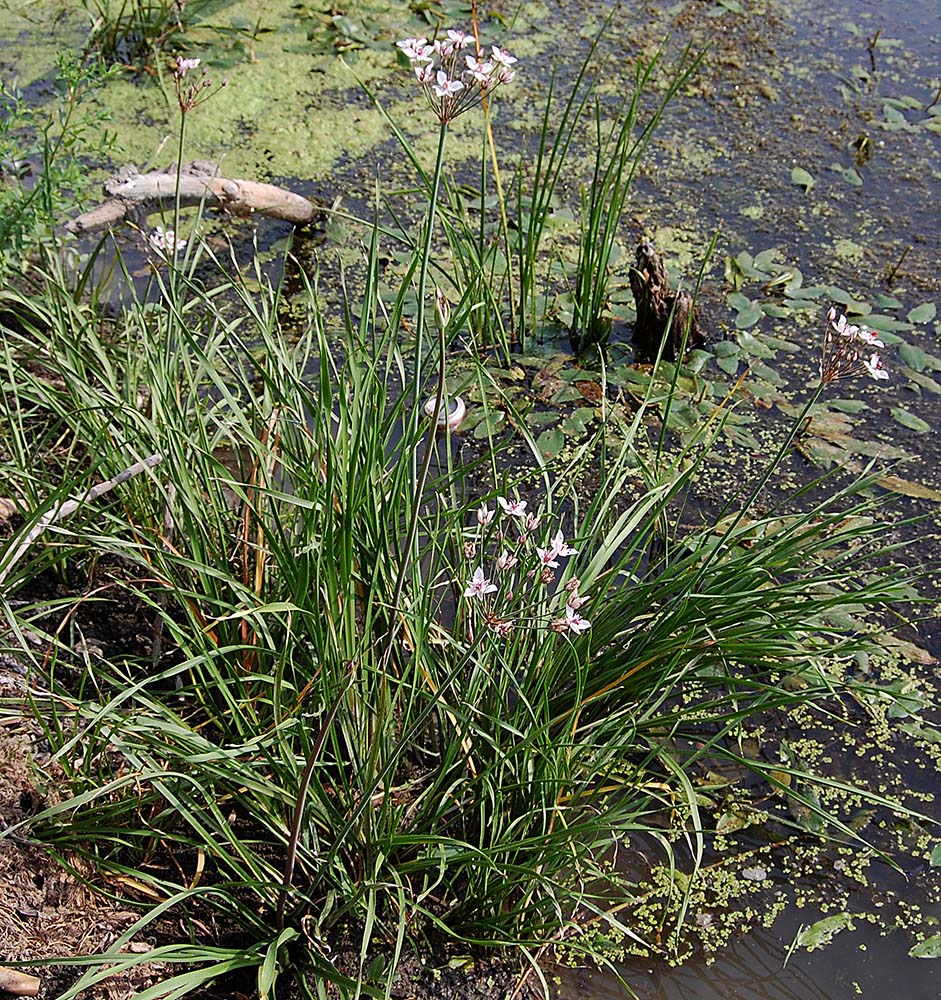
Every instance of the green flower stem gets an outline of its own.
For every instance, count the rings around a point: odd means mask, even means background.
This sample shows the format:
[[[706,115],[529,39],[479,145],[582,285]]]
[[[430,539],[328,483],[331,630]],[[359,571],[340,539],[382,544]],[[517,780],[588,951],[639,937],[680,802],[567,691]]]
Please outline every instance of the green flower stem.
[[[442,327],[439,332],[439,367],[435,409],[432,416],[424,458],[415,481],[415,490],[408,530],[401,554],[400,565],[393,590],[390,606],[393,617],[387,640],[380,662],[384,668],[391,653],[398,630],[395,619],[416,538],[422,498],[429,473],[432,454],[434,454],[438,415],[442,409],[445,387],[445,360],[446,346],[445,331]],[[421,369],[427,276],[431,252],[431,247],[448,123],[442,122],[440,126],[436,162],[432,184],[426,229],[419,274],[413,411],[412,418],[415,427],[423,412],[421,405],[421,392],[422,386]]]
[[[415,348],[415,375],[414,379],[416,408],[421,398],[422,380],[422,359],[424,335],[426,290],[438,196],[442,171],[444,149],[448,128],[447,122],[440,123],[436,161],[432,183],[425,235],[420,264],[418,284],[418,307],[416,321]]]

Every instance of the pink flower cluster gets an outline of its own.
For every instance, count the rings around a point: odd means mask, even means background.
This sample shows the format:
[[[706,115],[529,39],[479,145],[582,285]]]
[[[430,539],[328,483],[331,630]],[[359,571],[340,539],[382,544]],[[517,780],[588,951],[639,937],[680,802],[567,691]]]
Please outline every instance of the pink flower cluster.
[[[188,73],[198,70],[202,61],[198,58],[184,58],[178,55],[174,72],[174,80],[178,104],[182,113],[186,114],[198,105],[203,103],[220,90],[228,85],[228,81],[224,78],[216,89],[212,90],[213,84],[204,66],[201,70],[199,77],[195,80],[190,79],[190,83],[185,83]]]
[[[158,253],[165,258],[170,257],[184,250],[187,245],[187,240],[178,238],[172,229],[165,230],[158,224],[148,236],[149,245]]]
[[[561,528],[542,546],[533,544],[533,533],[539,528],[540,516],[527,511],[527,501],[497,496],[497,502],[502,512],[513,520],[486,533],[498,541],[500,553],[493,558],[493,579],[488,575],[483,565],[477,565],[462,594],[469,600],[486,602],[484,623],[499,636],[506,638],[522,623],[522,619],[497,615],[488,596],[502,592],[508,608],[526,586],[531,588],[534,603],[556,603],[557,598],[545,589],[555,580],[554,570],[559,568],[559,559],[579,554],[578,550],[569,545]],[[580,634],[591,627],[591,622],[579,613],[588,598],[579,595],[579,579],[571,576],[559,593],[565,595],[565,602],[560,614],[547,614],[549,630],[555,632]],[[490,528],[499,512],[485,503],[477,509],[475,517],[479,534]],[[476,555],[477,545],[468,543],[464,548],[465,556],[472,558]],[[494,580],[500,579],[500,587]]]
[[[477,105],[499,85],[512,82],[516,72],[511,68],[518,60],[498,46],[493,45],[488,55],[478,46],[474,36],[458,29],[448,29],[444,36],[430,42],[424,37],[402,39],[396,43],[410,61],[417,79],[438,120],[443,124],[449,123],[466,110]]]
[[[865,374],[877,380],[888,380],[889,374],[875,348],[883,349],[885,345],[874,332],[864,327],[851,325],[844,314],[832,307],[828,310],[820,363],[820,380],[825,384],[841,378]]]

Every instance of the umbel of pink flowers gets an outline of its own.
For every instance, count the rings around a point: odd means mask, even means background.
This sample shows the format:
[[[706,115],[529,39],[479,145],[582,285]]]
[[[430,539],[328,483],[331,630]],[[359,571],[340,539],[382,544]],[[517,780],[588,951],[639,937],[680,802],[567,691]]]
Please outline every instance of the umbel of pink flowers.
[[[885,345],[874,332],[864,327],[851,325],[844,314],[832,307],[828,310],[820,363],[820,378],[822,383],[828,383],[841,378],[865,374],[876,380],[887,380],[890,376],[875,348],[884,349]]]
[[[411,62],[415,75],[432,109],[441,124],[448,124],[465,111],[475,106],[500,85],[512,82],[516,74],[512,67],[518,59],[496,45],[491,46],[489,54],[479,48],[473,35],[457,29],[449,29],[443,36],[430,42],[425,38],[405,38],[396,43]]]

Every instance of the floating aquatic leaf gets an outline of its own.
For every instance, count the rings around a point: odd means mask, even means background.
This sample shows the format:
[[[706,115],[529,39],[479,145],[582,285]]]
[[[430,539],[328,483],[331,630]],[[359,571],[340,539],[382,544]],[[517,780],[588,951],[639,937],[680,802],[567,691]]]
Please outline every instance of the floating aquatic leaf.
[[[941,394],[941,383],[924,374],[915,371],[909,368],[903,368],[902,370],[912,383],[918,387],[934,394]]]
[[[807,927],[802,927],[797,936],[795,944],[809,951],[822,948],[830,944],[835,936],[846,929],[854,930],[853,915],[845,912],[841,912],[824,918]]]
[[[909,956],[915,958],[937,958],[941,957],[941,934],[935,934],[914,945],[908,952]]]
[[[894,419],[901,425],[906,428],[919,433],[925,433],[931,430],[931,426],[928,422],[912,413],[906,409],[901,407],[893,407],[890,412]]]
[[[850,293],[838,286],[828,286],[827,291],[827,297],[834,302],[845,307],[849,306],[854,301]]]
[[[764,314],[760,303],[756,302],[750,302],[748,306],[740,310],[735,319],[735,325],[740,329],[744,329],[753,326],[761,319]]]
[[[536,447],[540,454],[545,458],[553,459],[559,455],[565,446],[565,437],[560,428],[556,427],[543,431],[536,440]]]
[[[900,723],[898,729],[906,734],[929,744],[937,744],[941,743],[941,732],[931,727],[923,725],[920,721],[913,721]],[[941,863],[941,843],[935,849],[939,854],[939,862],[934,861],[934,851],[932,854],[932,866]]]
[[[768,876],[768,872],[764,867],[758,866],[746,868],[741,871],[741,878],[752,881],[764,881]]]
[[[685,364],[685,369],[694,374],[700,373],[712,357],[709,352],[699,349],[693,349],[687,358]]]
[[[883,112],[885,120],[885,124],[889,131],[907,130],[910,127],[908,122],[900,110],[886,101],[883,106]]]
[[[756,269],[765,270],[775,265],[777,258],[782,257],[782,253],[780,249],[776,247],[772,247],[759,252],[754,258],[754,265]]]
[[[872,313],[866,319],[866,325],[878,332],[890,332],[900,330],[908,330],[912,329],[912,324],[887,315]]]
[[[936,305],[933,301],[924,303],[911,309],[907,315],[908,321],[914,324],[923,324],[929,322],[934,319],[937,314],[937,309]]]
[[[716,833],[720,835],[726,835],[737,831],[743,829],[751,824],[752,821],[751,812],[738,808],[733,808],[721,814],[718,819],[716,825]]]
[[[724,275],[725,279],[733,288],[736,291],[746,283],[747,278],[737,258],[726,256],[724,262]]]
[[[898,345],[898,354],[902,361],[909,367],[917,372],[923,372],[927,364],[927,354],[919,346],[903,342]]]
[[[932,850],[930,858],[930,863],[932,867],[936,867],[941,866],[941,841],[938,841]]]
[[[831,400],[829,404],[831,408],[843,413],[850,414],[857,414],[869,408],[868,404],[861,400],[853,399],[845,399],[839,398]]]
[[[794,288],[789,288],[787,292],[787,297],[792,300],[816,300],[827,295],[829,290],[827,286],[817,285]]]
[[[588,427],[594,419],[595,414],[593,409],[583,407],[578,409],[568,416],[561,424],[561,429],[564,434],[580,437],[584,436],[588,431]]]
[[[760,338],[746,331],[741,331],[736,338],[742,350],[754,357],[758,357],[767,359],[775,357],[776,351],[765,343],[763,338]]]
[[[558,404],[575,401],[582,398],[581,393],[576,385],[563,385],[551,398],[551,403]]]
[[[749,308],[753,304],[752,300],[739,291],[734,291],[727,296],[727,301],[730,307],[738,311]]]
[[[787,384],[787,380],[782,377],[776,370],[761,362],[752,362],[751,369],[753,374],[771,385],[779,388]]]
[[[794,167],[791,172],[791,183],[796,186],[800,186],[804,189],[805,193],[810,191],[816,183],[813,177],[806,169],[799,167]]]
[[[881,309],[900,309],[904,306],[901,301],[893,296],[880,293],[876,293],[872,298],[874,305]]]
[[[847,167],[837,162],[830,163],[829,169],[839,174],[846,182],[855,187],[862,186],[863,180],[856,167]]]
[[[532,410],[526,416],[526,421],[529,426],[539,429],[542,429],[559,421],[559,414],[555,412],[546,410]]]
[[[475,438],[480,439],[486,438],[491,434],[496,433],[499,427],[503,422],[505,418],[505,412],[498,410],[487,412],[474,429],[474,434]]]
[[[786,318],[790,316],[792,311],[787,305],[776,303],[764,303],[762,307],[765,314],[773,318]]]

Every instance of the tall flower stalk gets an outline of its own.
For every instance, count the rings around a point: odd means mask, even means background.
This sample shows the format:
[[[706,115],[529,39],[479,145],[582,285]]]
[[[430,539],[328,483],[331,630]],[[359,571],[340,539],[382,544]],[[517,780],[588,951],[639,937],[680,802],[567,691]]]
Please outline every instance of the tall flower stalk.
[[[424,37],[401,39],[396,46],[407,57],[424,95],[439,124],[438,142],[423,243],[419,264],[418,301],[415,329],[414,419],[418,419],[421,411],[417,405],[423,387],[423,363],[427,281],[448,128],[457,117],[479,104],[500,85],[512,82],[516,72],[511,68],[518,60],[495,44],[487,55],[473,35],[458,29],[448,29],[442,37],[430,42]],[[432,422],[424,459],[415,483],[415,498],[391,606],[396,607],[403,588],[411,550],[415,543],[421,500],[429,473],[436,428],[436,417],[443,405],[446,340],[445,324],[439,324],[439,373]]]

